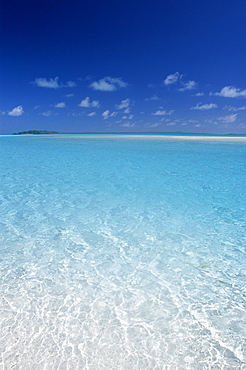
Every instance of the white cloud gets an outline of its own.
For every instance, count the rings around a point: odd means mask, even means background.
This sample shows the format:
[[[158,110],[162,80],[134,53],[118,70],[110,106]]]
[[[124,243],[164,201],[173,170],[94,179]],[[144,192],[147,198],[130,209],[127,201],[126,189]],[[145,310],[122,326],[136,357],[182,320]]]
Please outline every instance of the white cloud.
[[[72,113],[68,113],[67,116],[71,116],[70,115],[75,117],[84,116],[85,114],[85,112],[79,112],[81,113],[73,112]]]
[[[62,108],[66,107],[66,106],[65,102],[59,102],[61,103],[57,103],[55,106],[55,108]]]
[[[145,127],[154,128],[159,126],[162,124],[159,122],[155,122],[157,123],[149,123],[145,125]]]
[[[120,78],[114,78],[107,76],[109,77],[103,77],[105,78],[98,80],[100,81],[95,81],[91,83],[90,87],[94,89],[94,90],[105,91],[114,91],[120,88],[124,88],[127,87],[128,84],[125,82]]]
[[[218,122],[213,120],[214,119],[207,119],[203,122],[210,124],[218,125]]]
[[[92,117],[96,115],[96,112],[90,112],[92,113],[88,113],[87,116]]]
[[[34,84],[35,84],[39,87],[52,88],[56,89],[60,87],[59,83],[58,82],[59,78],[57,77],[48,79],[44,78],[37,78],[35,79]]]
[[[129,120],[133,119],[134,115],[133,114],[128,116],[123,116],[122,119],[129,119]]]
[[[128,97],[127,99],[120,101],[122,102],[118,105],[116,105],[117,110],[118,109],[121,109],[128,108],[130,104],[130,100]]]
[[[239,111],[246,110],[246,106],[238,107],[228,106],[226,106],[222,109],[226,109],[230,111]]]
[[[145,98],[144,101],[156,101],[161,99],[157,96],[155,95],[154,95],[153,96],[149,98]]]
[[[108,119],[110,117],[114,117],[118,115],[118,112],[114,112],[110,113],[110,110],[107,110],[102,113],[102,116],[104,119]]]
[[[235,122],[237,118],[237,114],[230,114],[232,115],[228,115],[223,117],[220,117],[217,119],[221,120],[226,123],[231,123]]]
[[[202,103],[197,103],[196,106],[190,108],[190,110],[208,110],[212,109],[217,108],[217,104],[209,103],[211,104],[203,104],[202,106]]]
[[[33,83],[39,87],[49,88],[58,89],[56,88],[67,87],[72,87],[76,86],[76,83],[72,81],[68,81],[67,83],[63,84],[64,83],[59,83],[59,77],[55,77],[54,79],[52,78],[49,79],[45,78],[36,78],[34,82]]]
[[[178,72],[176,72],[176,73],[168,75],[164,81],[163,82],[166,86],[177,83],[182,77],[182,75]]]
[[[91,106],[95,108],[99,108],[100,106],[99,101],[92,101]]]
[[[74,96],[74,94],[66,94],[65,97],[69,98]]]
[[[133,123],[127,122],[120,125],[122,127],[129,127],[130,128],[135,126],[135,123]]]
[[[110,115],[110,111],[108,110],[107,110],[102,113],[102,117],[105,119],[108,119]]]
[[[204,92],[199,92],[194,95],[196,96],[204,96],[205,95]]]
[[[78,104],[78,106],[83,107],[89,108],[90,106],[90,104],[89,99],[90,101],[89,97],[86,97],[85,99],[80,102],[80,104]]]
[[[45,111],[47,112],[39,113],[42,115],[48,117],[52,115],[52,112],[50,111]]]
[[[188,81],[187,83],[182,83],[183,87],[178,90],[180,91],[184,92],[183,91],[195,89],[197,87],[197,83],[194,81],[190,81],[192,80]]]
[[[175,110],[171,110],[167,112],[166,110],[158,110],[155,112],[151,114],[157,116],[167,115],[171,115],[174,111]]]
[[[195,89],[197,86],[197,82],[191,80],[187,82],[183,82],[182,79],[183,79],[183,75],[178,72],[176,72],[176,73],[168,75],[164,81],[163,81],[166,86],[172,85],[178,83],[180,84],[178,85],[182,87],[179,88],[179,91],[183,91]]]
[[[114,117],[119,113],[117,112],[113,112],[109,115],[112,117]]]
[[[126,108],[124,111],[125,114],[129,114],[131,111],[131,109],[130,108]]]
[[[95,101],[90,102],[90,98],[88,97],[87,97],[83,100],[82,100],[78,106],[81,107],[88,108],[92,107],[97,108],[100,106],[99,101],[93,100]]]
[[[174,122],[169,122],[171,123],[167,123],[166,126],[175,126],[177,124]]]
[[[75,87],[76,85],[76,83],[72,81],[69,81],[64,85],[61,86],[68,87]]]
[[[226,86],[222,88],[220,92],[212,93],[209,94],[214,95],[215,95],[223,97],[228,97],[233,98],[242,97],[246,98],[246,90],[241,90],[238,88],[231,86]]]
[[[8,112],[8,115],[13,116],[20,116],[25,113],[24,112],[24,111],[22,106],[18,106],[14,108],[13,107],[12,111]]]

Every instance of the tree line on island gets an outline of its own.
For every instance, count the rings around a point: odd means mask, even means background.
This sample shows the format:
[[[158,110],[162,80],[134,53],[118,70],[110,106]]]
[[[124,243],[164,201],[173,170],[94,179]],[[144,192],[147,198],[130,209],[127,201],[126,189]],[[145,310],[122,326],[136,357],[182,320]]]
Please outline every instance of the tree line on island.
[[[55,131],[39,130],[29,130],[27,131],[22,131],[17,133],[13,133],[13,135],[22,135],[35,134],[33,135],[40,134],[58,134],[60,133]]]

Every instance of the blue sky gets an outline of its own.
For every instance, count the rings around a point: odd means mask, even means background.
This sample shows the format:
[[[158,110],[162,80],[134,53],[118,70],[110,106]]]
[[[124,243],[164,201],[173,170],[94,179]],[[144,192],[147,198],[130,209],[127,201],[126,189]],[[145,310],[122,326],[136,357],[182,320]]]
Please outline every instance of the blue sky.
[[[5,134],[32,129],[56,130],[60,132],[159,132],[231,133],[246,133],[246,29],[245,25],[246,9],[246,0],[185,0],[129,1],[125,0],[85,1],[10,0],[1,2],[1,70],[0,133]]]

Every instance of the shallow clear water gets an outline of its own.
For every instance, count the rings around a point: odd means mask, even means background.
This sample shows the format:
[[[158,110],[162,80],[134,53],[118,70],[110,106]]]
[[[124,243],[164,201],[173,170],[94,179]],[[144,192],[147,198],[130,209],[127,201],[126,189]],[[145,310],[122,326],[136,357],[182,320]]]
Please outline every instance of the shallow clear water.
[[[0,137],[0,160],[1,176],[0,199],[1,208],[0,231],[1,300],[0,304],[1,330],[0,343],[2,369],[48,370],[59,369],[139,369],[143,370],[176,369],[246,369],[246,266],[245,261],[246,237],[246,141],[224,140],[187,140],[150,137],[78,136],[77,135]]]

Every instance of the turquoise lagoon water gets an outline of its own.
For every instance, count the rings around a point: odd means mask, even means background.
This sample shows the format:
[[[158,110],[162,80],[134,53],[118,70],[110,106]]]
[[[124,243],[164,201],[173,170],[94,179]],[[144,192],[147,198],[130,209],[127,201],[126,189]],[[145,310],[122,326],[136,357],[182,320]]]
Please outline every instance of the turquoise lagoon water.
[[[1,360],[3,369],[60,369],[139,369],[143,370],[176,369],[246,369],[246,265],[245,261],[246,239],[246,141],[237,139],[165,138],[158,136],[60,135],[54,136],[14,136],[0,138],[1,166],[0,200],[1,204],[0,236],[1,246],[0,258],[1,272]]]

